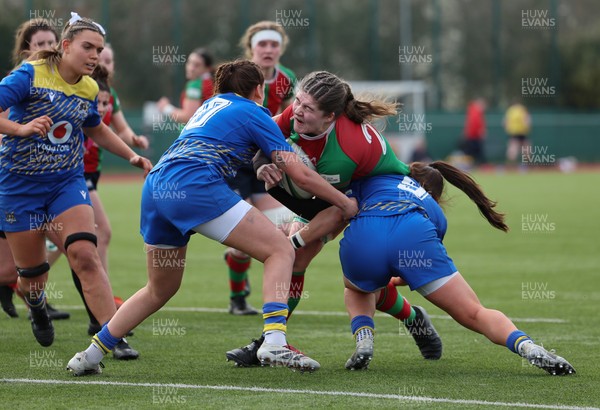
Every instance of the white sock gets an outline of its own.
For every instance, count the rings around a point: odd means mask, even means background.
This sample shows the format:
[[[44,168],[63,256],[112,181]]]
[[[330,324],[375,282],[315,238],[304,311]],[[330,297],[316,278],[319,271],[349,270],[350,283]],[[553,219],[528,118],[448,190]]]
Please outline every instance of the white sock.
[[[85,350],[87,357],[88,362],[94,365],[98,364],[104,357],[104,355],[100,349],[93,343]]]
[[[519,355],[523,356],[527,355],[531,348],[535,346],[535,345],[532,340],[527,340],[521,343],[520,343],[518,347],[518,351]]]
[[[266,333],[265,334],[265,343],[283,346],[287,345],[286,336],[286,335],[283,331],[277,330],[273,330],[275,331],[270,331]]]
[[[374,336],[372,331],[370,328],[364,327],[358,331],[356,337],[356,341],[357,343],[364,339],[369,339],[373,340]]]

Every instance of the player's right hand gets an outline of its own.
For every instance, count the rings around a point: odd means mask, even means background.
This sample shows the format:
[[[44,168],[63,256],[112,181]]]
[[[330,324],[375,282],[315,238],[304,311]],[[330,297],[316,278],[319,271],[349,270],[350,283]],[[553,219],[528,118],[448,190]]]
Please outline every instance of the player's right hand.
[[[16,135],[23,137],[28,137],[34,135],[46,136],[50,129],[53,123],[52,119],[49,116],[45,115],[40,117],[36,118],[29,122],[25,124],[20,125],[17,131]]]
[[[281,181],[283,177],[283,172],[273,163],[263,165],[257,169],[256,173],[259,180],[263,181],[270,187],[277,185]]]
[[[348,198],[347,202],[342,210],[343,214],[345,220],[348,220],[354,216],[358,213],[358,203],[356,199],[354,198]]]

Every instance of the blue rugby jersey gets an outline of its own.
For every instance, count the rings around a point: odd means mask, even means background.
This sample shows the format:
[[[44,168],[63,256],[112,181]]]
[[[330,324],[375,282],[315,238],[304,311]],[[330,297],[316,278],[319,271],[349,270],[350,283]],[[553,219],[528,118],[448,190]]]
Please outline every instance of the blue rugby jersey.
[[[371,216],[391,216],[405,213],[416,210],[426,215],[436,227],[437,235],[442,240],[447,230],[447,221],[439,204],[419,184],[416,180],[407,176],[399,175],[380,175],[365,178],[352,182],[350,189],[346,192],[348,196],[356,198],[359,203],[359,212],[356,217]]]
[[[242,165],[251,163],[251,159],[259,148],[269,156],[274,151],[292,151],[291,147],[286,141],[280,129],[272,119],[267,109],[252,101],[232,93],[216,95],[205,102],[195,113],[185,126],[180,135],[163,155],[152,171],[159,170],[164,164],[174,161],[195,161],[211,167],[219,175],[224,178],[233,177]]]
[[[0,176],[9,173],[41,177],[45,180],[60,180],[65,175],[74,172],[83,174],[83,155],[84,151],[82,127],[94,127],[100,124],[101,118],[97,111],[98,85],[90,76],[83,76],[77,84],[69,84],[63,80],[56,68],[51,69],[43,59],[22,64],[0,82],[0,107],[4,110],[10,109],[9,119],[20,124],[25,124],[38,117],[47,115],[54,121],[50,132],[44,137],[37,135],[22,137],[8,135],[4,137],[0,151]],[[3,184],[9,182],[2,178]]]

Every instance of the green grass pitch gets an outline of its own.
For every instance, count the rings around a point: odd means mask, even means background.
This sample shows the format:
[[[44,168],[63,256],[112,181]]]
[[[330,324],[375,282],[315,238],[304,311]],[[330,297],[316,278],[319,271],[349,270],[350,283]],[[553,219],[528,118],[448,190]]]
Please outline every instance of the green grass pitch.
[[[598,173],[540,173],[520,174],[474,174],[489,196],[498,201],[498,209],[507,213],[511,230],[507,235],[490,227],[464,195],[453,189],[449,190],[451,200],[445,207],[450,224],[445,241],[450,256],[486,306],[502,310],[537,341],[565,356],[578,371],[573,377],[553,377],[529,365],[503,347],[494,346],[482,336],[462,328],[417,294],[401,287],[403,294],[429,311],[444,342],[444,356],[436,363],[422,360],[411,338],[402,332],[397,321],[381,314],[376,316],[375,356],[367,372],[348,372],[343,365],[354,349],[348,319],[344,314],[343,291],[336,242],[327,245],[308,270],[304,297],[288,326],[290,342],[321,363],[321,370],[313,374],[298,374],[282,368],[236,368],[225,360],[224,351],[246,344],[262,330],[261,317],[234,317],[221,310],[228,305],[228,280],[223,259],[224,247],[197,235],[191,239],[182,289],[163,309],[140,325],[128,341],[142,353],[139,361],[119,362],[107,357],[103,375],[76,379],[63,369],[74,353],[88,347],[87,320],[63,258],[50,272],[51,303],[71,312],[71,320],[55,321],[56,339],[52,346],[44,349],[35,342],[23,306],[19,301],[20,319],[0,318],[0,408],[276,408],[330,407],[335,408],[484,408],[544,405],[563,408],[599,406],[600,360],[600,287],[598,277],[600,262]],[[114,292],[125,299],[145,284],[145,256],[139,230],[139,196],[142,182],[116,182],[105,180],[100,183],[100,193],[112,222],[113,236],[110,252],[110,274]],[[261,264],[254,262],[250,272],[254,290],[249,302],[260,308]],[[324,315],[306,314],[314,312],[335,312]],[[183,308],[210,308],[198,311]]]

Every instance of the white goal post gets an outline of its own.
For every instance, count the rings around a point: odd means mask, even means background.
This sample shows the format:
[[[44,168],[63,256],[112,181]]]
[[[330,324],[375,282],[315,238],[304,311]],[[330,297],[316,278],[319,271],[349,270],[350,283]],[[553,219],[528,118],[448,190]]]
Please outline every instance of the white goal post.
[[[350,84],[354,95],[358,97],[362,94],[385,98],[392,101],[396,101],[402,104],[399,110],[399,114],[393,117],[388,117],[386,123],[379,122],[375,124],[379,130],[385,125],[384,135],[388,140],[396,153],[401,160],[408,163],[411,159],[415,149],[425,143],[425,134],[432,129],[425,117],[425,104],[426,84],[421,81],[351,81]]]

